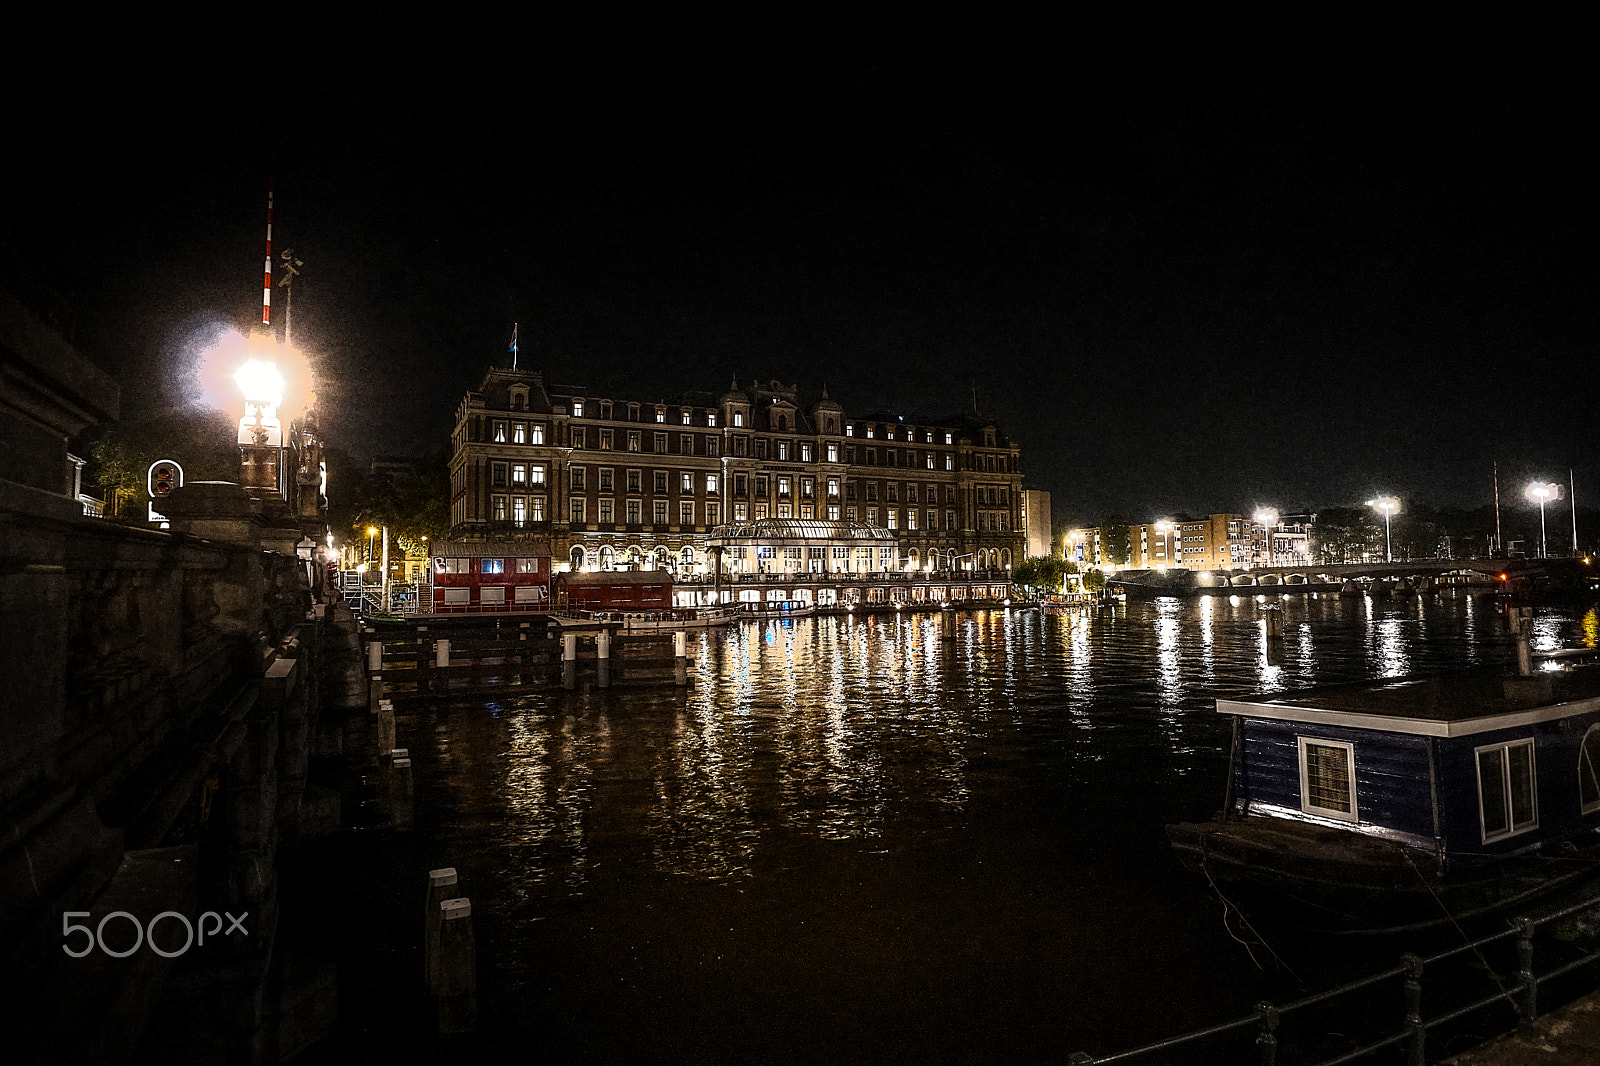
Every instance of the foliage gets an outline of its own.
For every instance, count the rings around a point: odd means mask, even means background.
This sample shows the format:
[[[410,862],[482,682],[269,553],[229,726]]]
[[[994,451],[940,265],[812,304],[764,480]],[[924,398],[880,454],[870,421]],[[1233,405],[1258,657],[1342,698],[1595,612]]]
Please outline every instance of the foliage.
[[[1129,524],[1119,518],[1110,517],[1100,522],[1100,549],[1103,559],[1119,567],[1125,566],[1131,558],[1131,542]]]
[[[186,483],[206,480],[239,481],[240,463],[234,425],[226,415],[213,411],[197,412],[176,412],[141,422],[113,424],[98,432],[88,450],[92,463],[90,476],[105,494],[111,514],[120,510],[115,501],[134,501],[146,497],[148,468],[159,459],[174,459],[183,469]]]
[[[1085,590],[1091,592],[1100,592],[1106,587],[1105,574],[1098,568],[1090,568],[1084,576],[1082,583]]]
[[[330,524],[342,531],[348,544],[367,540],[369,528],[387,526],[394,541],[408,554],[426,554],[428,542],[446,539],[450,530],[448,465],[442,448],[426,458],[414,461],[409,470],[397,475],[386,472],[366,473],[357,477],[349,495],[350,503],[337,509],[337,517],[330,516]]]
[[[1077,570],[1074,565],[1057,556],[1036,556],[1026,558],[1012,570],[1012,580],[1019,588],[1032,595],[1046,595],[1062,593],[1066,576]]]

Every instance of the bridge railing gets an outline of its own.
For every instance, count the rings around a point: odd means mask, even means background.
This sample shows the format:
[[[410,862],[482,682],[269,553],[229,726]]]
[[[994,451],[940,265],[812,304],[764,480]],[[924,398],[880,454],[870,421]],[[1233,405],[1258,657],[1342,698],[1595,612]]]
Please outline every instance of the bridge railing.
[[[1526,1032],[1539,1017],[1539,989],[1600,959],[1600,949],[1583,950],[1572,945],[1571,929],[1594,921],[1600,909],[1600,889],[1591,889],[1584,899],[1555,911],[1511,920],[1509,928],[1426,957],[1406,953],[1394,967],[1282,1005],[1260,1002],[1252,1014],[1101,1057],[1078,1051],[1067,1058],[1071,1066],[1108,1066],[1113,1063],[1193,1061],[1199,1045],[1219,1043],[1224,1036],[1252,1034],[1262,1066],[1276,1066],[1281,1051],[1300,1052],[1294,1061],[1307,1062],[1305,1048],[1325,1026],[1311,1025],[1312,1008],[1344,1006],[1348,1013],[1361,1009],[1365,1018],[1377,1017],[1373,997],[1357,998],[1384,985],[1399,981],[1399,994],[1388,992],[1401,1024],[1387,1031],[1371,1033],[1362,1045],[1332,1053],[1312,1051],[1315,1066],[1333,1066],[1367,1060],[1383,1050],[1400,1046],[1408,1066],[1423,1066],[1427,1061],[1427,1043],[1430,1033],[1496,1007],[1509,1010],[1508,1019]],[[1494,989],[1462,1003],[1456,1002],[1430,1017],[1423,1015],[1424,978],[1446,963],[1455,963],[1452,978],[1467,966],[1488,973]],[[1536,970],[1536,933],[1553,928],[1567,929],[1566,945],[1542,973]],[[1513,983],[1502,982],[1484,956],[1497,950],[1515,952],[1503,965],[1517,974]],[[1210,1055],[1223,1053],[1213,1046]]]

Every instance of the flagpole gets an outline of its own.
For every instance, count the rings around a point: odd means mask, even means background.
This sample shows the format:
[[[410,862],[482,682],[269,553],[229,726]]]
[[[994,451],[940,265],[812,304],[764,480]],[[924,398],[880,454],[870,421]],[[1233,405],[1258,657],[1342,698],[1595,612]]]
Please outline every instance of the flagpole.
[[[513,369],[517,369],[518,353],[518,343],[517,339],[518,329],[518,324],[514,322],[513,333],[510,343],[509,348],[513,356]]]

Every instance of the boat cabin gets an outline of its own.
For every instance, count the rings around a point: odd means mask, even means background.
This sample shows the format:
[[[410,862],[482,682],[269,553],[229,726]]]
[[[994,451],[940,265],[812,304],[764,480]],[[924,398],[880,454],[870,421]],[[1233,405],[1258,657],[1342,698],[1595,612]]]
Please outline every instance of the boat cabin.
[[[1410,846],[1436,855],[1441,865],[1466,865],[1500,859],[1600,828],[1600,667],[1581,666],[1514,677],[1488,672],[1391,679],[1315,689],[1265,700],[1218,700],[1217,710],[1235,718],[1233,758],[1226,817],[1257,817],[1318,824]]]
[[[557,574],[552,581],[552,593],[556,610],[594,611],[665,612],[672,607],[672,578],[669,571],[645,571],[566,572]]]
[[[437,542],[432,545],[432,613],[486,613],[548,610],[550,559],[548,552],[537,553],[531,543],[520,541],[503,541],[461,542]]]

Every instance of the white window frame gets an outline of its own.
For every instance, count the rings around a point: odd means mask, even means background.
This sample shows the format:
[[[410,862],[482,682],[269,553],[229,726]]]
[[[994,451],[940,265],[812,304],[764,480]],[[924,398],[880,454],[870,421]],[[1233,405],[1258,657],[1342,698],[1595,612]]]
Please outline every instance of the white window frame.
[[[1357,798],[1356,769],[1353,743],[1321,737],[1297,736],[1301,810],[1306,813],[1348,822],[1359,822],[1359,808]],[[1348,794],[1350,810],[1346,811],[1321,806],[1312,802],[1310,794],[1310,782],[1307,749],[1308,745],[1338,749],[1342,749],[1346,756],[1349,779]]]
[[[1474,749],[1474,768],[1478,783],[1478,791],[1481,839],[1485,843],[1502,840],[1537,829],[1539,825],[1538,808],[1538,774],[1536,749],[1532,737],[1481,746]],[[1486,826],[1482,773],[1482,757],[1484,753],[1498,750],[1504,754],[1501,763],[1502,783],[1507,828],[1490,834]],[[1532,820],[1519,823],[1515,821],[1511,789],[1511,749],[1527,748],[1530,773]]]

